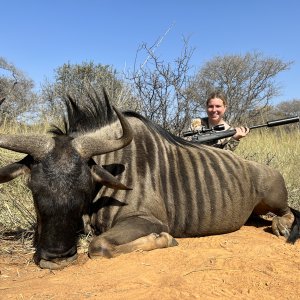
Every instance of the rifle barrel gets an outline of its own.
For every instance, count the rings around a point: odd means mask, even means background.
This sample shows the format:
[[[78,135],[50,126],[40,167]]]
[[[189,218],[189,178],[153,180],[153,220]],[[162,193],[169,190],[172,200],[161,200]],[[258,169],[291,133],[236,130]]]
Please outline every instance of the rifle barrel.
[[[249,127],[250,129],[254,129],[264,127],[272,127],[284,125],[292,123],[299,122],[300,120],[299,116],[293,116],[295,117],[286,118],[270,121],[269,121],[265,124],[257,125]]]

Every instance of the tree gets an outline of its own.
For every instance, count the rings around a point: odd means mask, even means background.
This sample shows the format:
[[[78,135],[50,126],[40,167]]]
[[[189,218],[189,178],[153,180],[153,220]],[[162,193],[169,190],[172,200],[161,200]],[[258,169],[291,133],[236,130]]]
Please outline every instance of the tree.
[[[281,102],[282,103],[277,104],[276,109],[277,111],[281,113],[286,117],[296,116],[296,115],[300,116],[300,99],[293,99],[293,100]]]
[[[174,134],[178,134],[183,130],[185,125],[190,117],[189,102],[189,98],[187,97],[186,90],[189,84],[189,72],[191,68],[189,65],[190,59],[194,50],[188,47],[188,41],[184,39],[184,46],[179,57],[175,59],[172,63],[163,61],[154,51],[158,44],[151,47],[143,43],[136,53],[146,53],[147,58],[142,64],[138,65],[136,59],[133,72],[127,78],[132,84],[132,89],[136,97],[140,102],[139,111],[148,118]]]
[[[0,56],[0,105],[0,112],[1,116],[0,121],[3,121],[5,118],[10,120],[18,118],[20,119],[24,113],[31,111],[33,109],[37,99],[36,94],[32,90],[34,86],[33,81],[29,79],[19,70],[12,64],[7,62],[7,60]]]
[[[195,106],[200,112],[205,109],[207,96],[212,90],[219,89],[223,91],[227,97],[229,106],[226,113],[226,120],[233,124],[241,123],[246,116],[250,113],[259,113],[258,106],[261,110],[268,105],[270,99],[279,94],[280,88],[274,80],[277,74],[289,68],[292,62],[284,62],[280,59],[265,57],[260,53],[255,52],[242,55],[236,55],[218,56],[205,64],[198,72],[193,80],[189,90],[190,97],[194,100]]]
[[[300,100],[293,99],[295,100],[285,101],[281,102],[274,106],[273,105],[269,105],[262,107],[257,107],[255,111],[248,113],[254,117],[252,117],[245,121],[248,126],[252,126],[254,125],[266,123],[268,121],[276,120],[279,119],[292,117],[296,116],[300,116]],[[289,126],[285,128],[289,128],[288,130],[295,128],[299,128],[299,123],[295,123],[294,126],[289,125]]]
[[[67,63],[55,70],[55,79],[54,83],[45,82],[42,86],[42,96],[44,103],[50,104],[44,108],[46,111],[50,109],[52,113],[50,115],[55,117],[61,113],[57,113],[62,110],[62,104],[61,100],[66,96],[69,95],[82,103],[87,100],[91,87],[98,92],[102,92],[103,87],[105,88],[113,103],[121,109],[125,109],[134,107],[135,101],[131,95],[130,90],[124,82],[119,78],[117,73],[112,66],[98,64],[94,64],[94,62],[84,62],[80,64],[73,64]]]

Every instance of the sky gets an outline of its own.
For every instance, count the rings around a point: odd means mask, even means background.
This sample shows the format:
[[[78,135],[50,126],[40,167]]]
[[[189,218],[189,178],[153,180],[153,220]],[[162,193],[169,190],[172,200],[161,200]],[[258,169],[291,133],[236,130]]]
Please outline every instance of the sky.
[[[278,74],[275,80],[281,87],[281,95],[272,99],[273,103],[295,99],[300,99],[300,0],[155,0],[148,1],[138,0],[15,0],[13,1],[1,1],[0,34],[0,55],[32,79],[38,90],[44,79],[52,81],[56,69],[66,63],[77,64],[92,61],[97,64],[110,65],[119,71],[132,70],[138,49],[145,42],[149,47],[161,40],[155,51],[166,62],[171,62],[179,57],[184,44],[183,40],[188,38],[188,45],[195,49],[190,63],[197,71],[205,63],[217,56],[240,55],[255,51],[260,52],[266,57],[278,58],[286,62],[293,61],[291,69]],[[148,57],[139,57],[143,61]]]

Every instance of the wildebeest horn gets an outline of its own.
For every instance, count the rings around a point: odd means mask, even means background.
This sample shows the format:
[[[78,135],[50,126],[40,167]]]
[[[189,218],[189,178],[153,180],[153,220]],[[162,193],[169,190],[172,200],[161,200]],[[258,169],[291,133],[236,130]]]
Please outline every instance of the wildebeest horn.
[[[17,152],[29,154],[36,159],[40,159],[52,149],[54,145],[54,140],[48,136],[42,135],[0,135],[0,147],[11,150]]]
[[[89,134],[77,137],[72,142],[73,145],[83,158],[89,159],[93,156],[111,152],[118,150],[125,147],[131,142],[133,138],[133,134],[132,129],[129,123],[125,117],[114,107],[113,107],[118,117],[122,127],[123,132],[123,136],[121,138],[114,140],[107,140],[99,139],[96,135]]]

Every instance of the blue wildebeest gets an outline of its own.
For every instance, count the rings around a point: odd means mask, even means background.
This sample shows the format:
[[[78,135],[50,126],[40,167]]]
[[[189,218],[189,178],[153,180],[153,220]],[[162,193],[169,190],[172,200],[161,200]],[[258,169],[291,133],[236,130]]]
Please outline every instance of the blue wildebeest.
[[[101,96],[94,94],[90,98],[90,105],[79,105],[69,97],[66,101],[67,115],[64,119],[65,129],[53,128],[50,135],[0,135],[0,147],[27,154],[23,159],[0,169],[0,183],[6,182],[24,174],[28,174],[28,185],[32,192],[37,216],[36,245],[35,260],[39,267],[53,269],[62,268],[76,259],[78,235],[83,228],[87,231],[92,230],[94,234],[89,246],[89,256],[93,258],[99,256],[111,257],[139,249],[148,250],[178,245],[175,238],[194,237],[226,233],[238,230],[252,214],[264,214],[270,211],[277,215],[272,222],[272,230],[277,236],[284,235],[292,243],[299,237],[299,212],[289,209],[287,202],[287,192],[283,178],[277,171],[266,166],[239,158],[231,152],[201,145],[195,145],[171,134],[134,112],[121,113],[110,105],[106,93]]]

